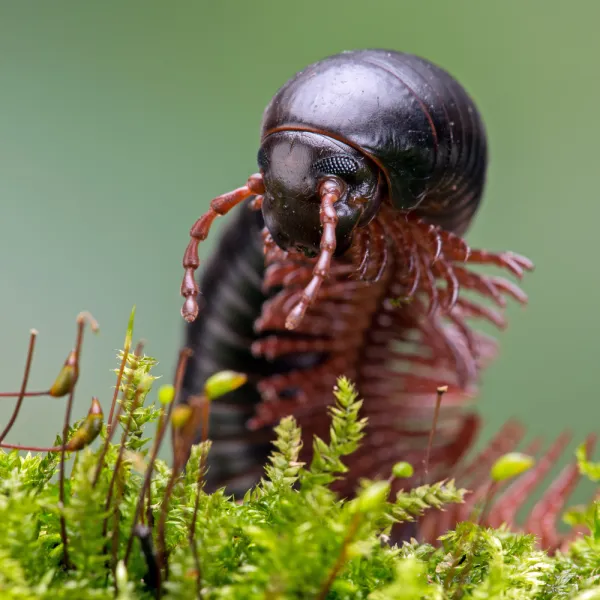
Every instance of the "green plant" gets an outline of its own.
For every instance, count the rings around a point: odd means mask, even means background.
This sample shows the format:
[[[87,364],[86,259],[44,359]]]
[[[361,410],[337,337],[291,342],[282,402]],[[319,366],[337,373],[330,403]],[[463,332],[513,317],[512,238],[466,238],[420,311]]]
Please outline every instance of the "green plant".
[[[443,536],[439,549],[413,540],[398,546],[387,543],[392,527],[453,503],[462,503],[466,490],[457,489],[452,481],[435,482],[390,496],[391,481],[412,475],[412,465],[399,463],[386,481],[362,481],[354,499],[339,498],[331,489],[331,483],[346,475],[345,458],[359,447],[366,421],[360,418],[361,403],[351,382],[341,377],[334,391],[329,442],[315,437],[311,464],[300,464],[301,433],[293,417],[285,417],[276,428],[277,437],[262,481],[238,503],[220,491],[207,495],[202,486],[210,440],[193,444],[199,424],[205,433],[210,403],[245,380],[237,373],[219,373],[207,383],[204,396],[194,399],[188,406],[176,405],[187,353],[183,351],[174,385],[154,390],[156,361],[144,355],[140,344],[131,352],[133,312],[123,348],[118,357],[117,383],[107,424],[96,400],[87,417],[67,427],[53,447],[21,454],[17,448],[0,454],[0,599],[66,598],[208,598],[213,599],[290,598],[344,599],[499,598],[600,598],[600,507],[597,503],[569,512],[568,521],[590,532],[575,539],[566,553],[549,555],[537,549],[532,536],[479,527],[469,520]],[[79,375],[78,362],[85,317],[78,319],[77,345],[52,388],[67,398],[68,412]],[[173,450],[171,464],[156,457],[170,430]],[[579,455],[582,471],[595,472],[581,449]],[[26,394],[27,375],[18,397],[18,406]],[[150,439],[145,432],[156,424],[156,434]],[[31,343],[28,364],[34,351]]]

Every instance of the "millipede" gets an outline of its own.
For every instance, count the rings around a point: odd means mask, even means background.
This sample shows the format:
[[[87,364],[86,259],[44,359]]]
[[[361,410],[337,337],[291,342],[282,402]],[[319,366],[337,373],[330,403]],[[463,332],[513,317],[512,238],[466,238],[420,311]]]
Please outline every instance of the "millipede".
[[[342,52],[319,61],[297,73],[277,91],[263,113],[256,172],[243,186],[212,200],[208,211],[194,223],[183,261],[182,314],[186,321],[185,345],[193,350],[184,378],[182,399],[199,394],[205,379],[218,370],[231,369],[247,373],[248,383],[213,405],[210,420],[211,449],[207,485],[239,496],[260,479],[271,445],[272,427],[282,416],[293,414],[302,428],[305,452],[310,452],[313,435],[328,437],[327,410],[338,375],[350,377],[364,399],[363,416],[368,417],[367,432],[359,451],[349,459],[350,476],[338,485],[340,494],[353,494],[358,478],[386,476],[398,459],[420,465],[427,450],[432,481],[457,474],[478,483],[477,473],[504,447],[512,448],[519,438],[519,426],[509,423],[474,466],[461,466],[480,428],[480,418],[472,408],[480,372],[496,356],[496,341],[475,328],[477,322],[488,322],[501,329],[506,325],[503,311],[509,297],[524,305],[528,299],[519,286],[504,277],[482,274],[473,266],[492,265],[519,278],[534,267],[529,259],[514,253],[470,248],[463,238],[481,204],[488,161],[486,131],[478,109],[464,88],[445,70],[420,57],[395,51],[373,49]],[[206,238],[214,219],[235,209],[197,284],[199,242]],[[430,539],[461,516],[448,511],[443,518],[425,518],[421,525],[422,536]],[[448,386],[440,408],[433,448],[426,450],[439,386]],[[554,502],[576,478],[572,467],[562,478],[562,491],[550,490]],[[528,491],[547,470],[547,460],[529,476]],[[499,499],[507,516],[522,501],[523,489],[516,502]],[[553,457],[565,444],[561,440],[550,452]],[[402,487],[420,483],[416,475]],[[559,544],[548,532],[548,545]]]

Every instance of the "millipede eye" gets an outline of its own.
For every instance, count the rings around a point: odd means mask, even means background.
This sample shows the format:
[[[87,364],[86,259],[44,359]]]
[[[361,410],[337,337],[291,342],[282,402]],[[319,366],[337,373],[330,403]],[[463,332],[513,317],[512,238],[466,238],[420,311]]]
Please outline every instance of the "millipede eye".
[[[332,156],[321,159],[314,163],[313,168],[319,173],[342,176],[347,175],[353,175],[357,173],[359,169],[359,162],[348,156],[343,155],[341,156]]]

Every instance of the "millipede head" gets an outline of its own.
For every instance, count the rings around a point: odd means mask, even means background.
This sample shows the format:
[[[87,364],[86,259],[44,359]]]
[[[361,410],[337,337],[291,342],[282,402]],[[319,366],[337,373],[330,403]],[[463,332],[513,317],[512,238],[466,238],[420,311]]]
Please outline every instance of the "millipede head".
[[[320,253],[323,224],[320,218],[321,197],[320,188],[325,180],[336,179],[341,190],[334,206],[338,222],[335,233],[336,256],[343,254],[350,247],[356,226],[366,224],[376,213],[383,196],[378,167],[361,152],[322,133],[312,133],[290,129],[269,134],[264,138],[258,156],[258,163],[264,178],[265,190],[262,203],[262,208],[265,224],[276,244],[284,250],[298,250],[309,256],[316,256]]]

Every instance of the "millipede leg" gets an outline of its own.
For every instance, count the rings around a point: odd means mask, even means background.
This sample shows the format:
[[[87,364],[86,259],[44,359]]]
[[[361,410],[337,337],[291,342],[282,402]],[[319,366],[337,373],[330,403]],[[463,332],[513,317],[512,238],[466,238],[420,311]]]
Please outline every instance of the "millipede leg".
[[[526,530],[538,536],[541,547],[552,551],[560,546],[561,538],[556,529],[556,522],[560,512],[569,496],[579,481],[580,475],[577,464],[572,464],[565,467],[558,477],[554,480],[542,497],[533,508],[525,525]],[[597,438],[592,435],[588,437],[586,444],[589,452],[595,444]]]
[[[464,313],[465,317],[472,318],[480,318],[488,321],[500,329],[506,328],[507,324],[506,318],[499,312],[487,306],[477,304],[464,298],[459,298],[457,302],[457,307]]]
[[[359,332],[344,338],[339,337],[333,338],[320,337],[312,338],[284,338],[274,335],[259,339],[253,342],[251,349],[254,356],[264,356],[269,360],[273,360],[281,356],[297,353],[311,353],[342,352],[350,347],[359,345],[361,337]]]
[[[263,196],[261,195],[257,195],[252,201],[249,206],[251,210],[257,211],[261,210],[263,201]]]
[[[321,284],[329,274],[330,266],[336,246],[336,235],[335,231],[338,220],[334,205],[341,195],[340,185],[334,180],[326,180],[321,188],[322,197],[321,202],[320,219],[323,230],[320,247],[321,251],[313,271],[313,277],[305,289],[300,300],[287,316],[285,327],[289,330],[294,329],[299,325],[308,307],[316,300]]]
[[[281,286],[286,287],[290,284],[288,278],[290,277],[301,285],[306,285],[310,279],[312,273],[312,269],[310,265],[300,265],[290,260],[285,262],[275,262],[271,264],[266,268],[262,285],[262,291],[266,294],[271,288]]]
[[[268,262],[275,261],[279,261],[283,262],[287,259],[289,252],[281,248],[276,244],[267,228],[265,227],[262,232],[263,244],[263,252],[265,256],[265,260]]]
[[[467,262],[471,254],[471,249],[468,245],[462,238],[451,232],[441,229],[440,228],[439,233],[442,240],[444,252],[448,259],[458,262]]]
[[[470,289],[477,292],[483,296],[492,300],[501,308],[505,308],[507,302],[498,288],[495,283],[490,277],[470,272],[463,267],[455,266],[454,271],[456,277],[460,285],[466,289]]]
[[[432,264],[432,268],[434,272],[444,278],[447,286],[445,295],[446,299],[442,304],[445,312],[450,312],[456,304],[458,300],[460,286],[452,265],[448,262],[442,253],[439,260]]]
[[[289,260],[282,263],[277,262],[269,265],[266,269],[263,284],[263,291],[267,291],[271,288],[277,286],[282,286],[287,289],[306,286],[310,280],[314,267],[310,264],[304,264],[293,262]],[[346,276],[351,276],[354,272],[354,266],[345,264],[336,264],[331,266],[330,275],[339,277]]]
[[[504,521],[510,526],[514,526],[514,519],[517,512],[534,490],[538,486],[561,455],[569,441],[569,435],[563,433],[551,446],[532,469],[522,475],[507,487],[500,498],[494,503],[492,512],[486,522],[487,526],[499,527]]]
[[[199,265],[198,247],[200,242],[206,239],[213,221],[219,216],[224,215],[241,202],[253,195],[264,193],[264,186],[261,174],[255,174],[249,178],[246,185],[233,191],[214,198],[211,202],[209,210],[197,220],[190,230],[190,239],[183,258],[183,265],[185,272],[181,287],[181,294],[185,299],[181,312],[184,319],[189,322],[193,322],[196,318],[199,310],[197,300],[199,289],[194,275]]]
[[[373,277],[366,277],[370,283],[378,282],[382,277],[387,268],[389,259],[388,242],[386,231],[378,219],[374,219],[371,223],[370,230],[372,236],[375,243],[374,255],[379,258],[374,265],[376,271]],[[367,269],[365,269],[365,276],[367,272]]]
[[[359,228],[356,232],[354,236],[352,245],[350,249],[350,257],[355,270],[354,269],[353,277],[357,279],[364,279],[364,271],[368,262],[369,254],[370,237],[368,234],[368,228]]]
[[[477,264],[489,264],[508,269],[516,276],[521,279],[525,271],[531,271],[534,267],[533,263],[527,258],[512,252],[494,253],[479,249],[475,250],[471,249],[467,262]]]
[[[508,270],[521,279],[524,270],[533,270],[533,264],[526,258],[510,252],[493,253],[482,250],[473,250],[459,237],[438,227],[430,225],[409,213],[404,215],[404,219],[398,220],[395,228],[396,244],[403,248],[406,256],[405,261],[409,263],[408,273],[412,274],[412,284],[404,298],[408,300],[418,292],[424,292],[430,300],[429,315],[433,314],[440,304],[446,314],[461,300],[459,296],[461,287],[475,291],[492,300],[503,309],[506,304],[505,295],[511,296],[522,304],[526,303],[527,297],[518,286],[501,277],[488,276],[472,272],[465,268],[465,263],[474,264],[491,264]],[[443,279],[446,283],[445,301],[440,303],[440,291],[437,287],[438,279]],[[501,319],[494,318],[497,323]]]

